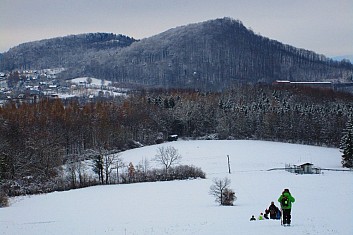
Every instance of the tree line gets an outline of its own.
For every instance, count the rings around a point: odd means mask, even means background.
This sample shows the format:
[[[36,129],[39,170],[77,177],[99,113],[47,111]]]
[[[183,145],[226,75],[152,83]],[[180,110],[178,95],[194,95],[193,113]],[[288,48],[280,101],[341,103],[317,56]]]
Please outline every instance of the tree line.
[[[211,92],[206,93],[189,90],[145,90],[130,93],[129,97],[82,103],[75,100],[45,99],[33,104],[21,103],[10,103],[0,108],[0,180],[10,180],[19,184],[24,181],[37,183],[51,188],[60,183],[57,177],[63,174],[62,164],[69,163],[72,181],[68,182],[74,187],[80,186],[77,177],[87,185],[91,182],[110,183],[107,175],[111,174],[111,170],[119,168],[117,159],[102,159],[124,150],[157,143],[164,139],[170,134],[176,134],[183,138],[220,139],[253,139],[338,147],[349,116],[351,115],[353,96],[350,94],[299,86],[295,87],[262,85],[251,85],[241,84],[223,93]],[[80,172],[81,166],[76,164],[87,159],[96,159],[96,172],[100,179],[86,179]],[[115,163],[109,166],[99,168],[99,164],[105,164],[111,160]]]

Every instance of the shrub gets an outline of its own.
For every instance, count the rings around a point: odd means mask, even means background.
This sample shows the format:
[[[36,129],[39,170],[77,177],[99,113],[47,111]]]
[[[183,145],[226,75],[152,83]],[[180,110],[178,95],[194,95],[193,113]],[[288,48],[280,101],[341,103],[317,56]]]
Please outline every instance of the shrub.
[[[225,190],[224,188],[223,194],[222,201],[221,205],[232,206],[233,206],[233,202],[237,199],[235,195],[235,192],[232,190],[228,188],[226,188]]]

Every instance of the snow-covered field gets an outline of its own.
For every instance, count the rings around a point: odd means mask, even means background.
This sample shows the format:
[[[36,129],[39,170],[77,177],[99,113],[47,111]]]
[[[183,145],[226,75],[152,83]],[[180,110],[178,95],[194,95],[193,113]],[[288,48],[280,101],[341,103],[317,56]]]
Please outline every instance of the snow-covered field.
[[[74,83],[78,84],[83,83],[87,83],[89,85],[102,86],[100,85],[107,86],[111,84],[111,81],[105,80],[102,81],[102,80],[96,78],[90,77],[77,77],[79,78],[72,79],[71,82]],[[90,80],[90,83],[88,83],[88,80]]]
[[[353,172],[325,171],[319,175],[297,175],[284,171],[267,171],[268,169],[284,167],[285,163],[311,162],[318,167],[341,169],[341,157],[338,149],[279,143],[259,141],[178,141],[126,151],[121,155],[125,162],[132,162],[136,164],[142,160],[153,158],[159,146],[174,146],[183,157],[182,163],[199,167],[206,172],[207,179],[180,181],[101,186],[35,196],[11,198],[11,206],[7,208],[0,208],[0,234],[32,235],[47,234],[67,235],[72,234],[137,234],[141,235],[150,234],[193,234],[207,235],[248,234],[294,235],[317,234],[353,235],[353,229]],[[281,227],[279,221],[268,220],[249,222],[251,215],[257,216],[269,206],[271,201],[276,201],[284,188],[289,188],[296,201],[292,207],[292,227]],[[238,198],[233,207],[222,207],[215,203],[213,197],[208,193],[214,177],[221,178],[228,177],[232,182],[230,187],[235,191]],[[228,175],[227,156],[229,154],[232,173]]]

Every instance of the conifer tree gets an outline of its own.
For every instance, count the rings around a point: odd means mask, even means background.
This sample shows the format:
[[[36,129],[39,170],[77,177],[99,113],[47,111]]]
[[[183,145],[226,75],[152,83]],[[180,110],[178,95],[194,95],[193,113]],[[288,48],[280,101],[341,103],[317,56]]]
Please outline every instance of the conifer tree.
[[[104,184],[103,173],[104,165],[103,156],[100,154],[96,156],[94,160],[94,166],[93,171],[98,174],[99,180],[103,184]]]
[[[353,121],[352,117],[351,117],[346,126],[346,128],[344,132],[344,134],[341,139],[340,148],[340,149],[342,153],[342,160],[341,162],[343,167],[350,168],[352,168],[353,166]]]

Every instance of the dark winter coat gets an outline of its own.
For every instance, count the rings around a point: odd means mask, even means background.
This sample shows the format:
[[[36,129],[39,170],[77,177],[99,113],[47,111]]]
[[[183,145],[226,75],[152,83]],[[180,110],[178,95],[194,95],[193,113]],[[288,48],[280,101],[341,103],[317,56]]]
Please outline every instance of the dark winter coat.
[[[273,204],[272,203],[269,207],[270,217],[272,219],[276,219],[277,211],[278,213],[279,208]]]
[[[289,199],[289,203],[288,206],[282,206],[281,204],[281,208],[284,210],[289,209],[291,209],[292,205],[292,203],[296,202],[295,201],[295,199],[289,192],[285,192],[279,197],[278,202],[281,203],[283,197],[287,197]]]

